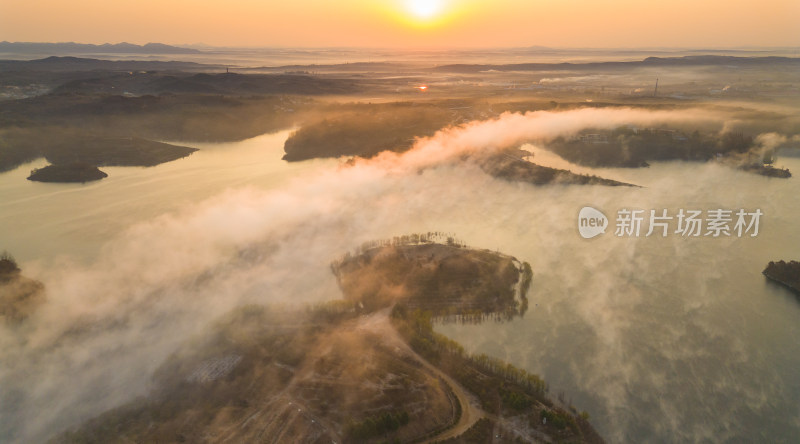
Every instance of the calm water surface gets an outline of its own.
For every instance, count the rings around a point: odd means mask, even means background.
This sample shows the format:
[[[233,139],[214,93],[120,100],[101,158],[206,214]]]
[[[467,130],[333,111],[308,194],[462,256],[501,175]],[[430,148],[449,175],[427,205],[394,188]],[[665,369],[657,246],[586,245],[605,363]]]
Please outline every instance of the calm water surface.
[[[370,208],[353,209],[352,219],[373,221],[368,235],[375,238],[431,229],[457,233],[467,244],[507,252],[532,264],[535,275],[526,316],[507,323],[488,322],[480,325],[439,324],[436,329],[462,343],[469,351],[494,355],[545,377],[553,393],[589,413],[598,430],[612,442],[795,442],[800,434],[800,301],[789,292],[766,281],[760,272],[769,260],[800,258],[800,189],[796,177],[788,180],[770,179],[711,164],[657,163],[648,169],[586,169],[582,171],[640,184],[645,188],[529,186],[485,179],[453,199],[443,199],[448,185],[464,178],[461,172],[445,169],[419,177],[427,183],[401,190],[401,182],[384,184],[397,209],[393,217],[366,217]],[[88,184],[42,184],[25,180],[31,168],[45,166],[43,159],[0,175],[0,247],[12,252],[21,263],[45,263],[63,255],[90,262],[104,244],[129,227],[237,187],[278,190],[295,177],[310,177],[337,167],[338,161],[315,161],[289,164],[280,160],[287,131],[235,143],[198,145],[202,149],[189,157],[152,168],[103,167],[110,177]],[[592,240],[581,239],[576,228],[577,213],[583,205],[593,205],[612,218],[620,208],[657,209],[760,209],[764,212],[758,237],[684,238],[673,234],[667,237],[616,238],[612,231]],[[541,163],[574,168],[555,156],[536,152]],[[800,159],[786,159],[782,163],[800,175]]]

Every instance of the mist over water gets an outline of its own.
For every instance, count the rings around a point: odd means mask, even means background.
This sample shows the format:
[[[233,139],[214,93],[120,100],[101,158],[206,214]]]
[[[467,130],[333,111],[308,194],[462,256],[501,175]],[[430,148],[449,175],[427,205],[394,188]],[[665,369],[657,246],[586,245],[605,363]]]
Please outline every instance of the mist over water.
[[[611,127],[632,119],[642,122],[696,118],[690,115],[584,110],[575,112],[514,115],[441,133],[405,155],[389,154],[345,168],[330,160],[288,164],[276,160],[287,132],[217,148],[210,146],[188,158],[149,169],[106,168],[111,177],[94,184],[31,189],[18,170],[0,177],[0,185],[12,198],[2,203],[3,227],[21,235],[22,242],[3,238],[27,275],[45,282],[48,301],[22,330],[0,329],[0,440],[36,441],[147,392],[151,373],[187,339],[204,330],[227,311],[247,303],[301,303],[341,297],[327,264],[365,241],[416,232],[439,231],[454,233],[469,245],[508,253],[533,265],[534,280],[525,317],[505,324],[439,325],[438,329],[475,352],[486,352],[544,376],[554,395],[563,390],[577,408],[589,411],[594,425],[611,441],[753,440],[790,441],[800,428],[797,327],[800,305],[790,293],[766,283],[760,272],[769,260],[795,257],[800,234],[795,228],[800,209],[796,180],[769,179],[712,163],[659,163],[645,170],[597,169],[597,175],[638,184],[645,188],[518,184],[492,178],[474,164],[453,161],[464,153],[520,143],[527,138],[568,134],[591,122]],[[586,204],[602,210],[611,218],[618,209],[761,209],[763,213],[759,237],[687,238],[616,238],[612,227],[601,237],[585,241],[577,233],[577,212]],[[97,209],[94,217],[76,217],[75,206],[84,201]],[[792,171],[800,171],[800,160],[783,161]],[[82,260],[63,257],[76,247]]]
[[[442,324],[437,330],[462,343],[471,352],[488,353],[541,374],[549,382],[553,396],[561,392],[578,408],[588,410],[601,433],[613,442],[733,440],[791,442],[800,426],[797,408],[800,390],[795,368],[800,364],[797,319],[800,309],[793,294],[766,281],[760,272],[769,260],[796,256],[800,235],[793,228],[800,206],[792,183],[776,183],[709,164],[668,163],[651,166],[645,189],[609,190],[595,187],[589,192],[552,193],[547,187],[534,190],[535,208],[549,208],[543,215],[534,209],[525,217],[512,217],[505,224],[519,231],[495,231],[498,247],[530,261],[535,273],[528,314],[509,323],[473,325]],[[590,240],[581,239],[576,230],[577,212],[585,203],[604,210],[610,218],[619,208],[666,209],[761,208],[765,215],[757,238],[683,238],[674,234],[664,238],[616,238],[611,226],[606,235]]]
[[[0,232],[15,234],[2,237],[3,247],[13,254],[18,261],[42,260],[46,262],[61,254],[87,261],[93,259],[103,244],[134,224],[192,205],[231,188],[256,187],[261,190],[271,190],[279,187],[298,174],[319,168],[335,166],[338,161],[322,160],[291,164],[280,160],[283,153],[283,143],[291,131],[283,131],[233,143],[176,143],[201,149],[188,157],[153,167],[102,167],[110,176],[105,180],[83,184],[55,184],[26,181],[31,169],[46,166],[48,161],[40,159],[0,175],[0,192],[3,196],[0,218]]]

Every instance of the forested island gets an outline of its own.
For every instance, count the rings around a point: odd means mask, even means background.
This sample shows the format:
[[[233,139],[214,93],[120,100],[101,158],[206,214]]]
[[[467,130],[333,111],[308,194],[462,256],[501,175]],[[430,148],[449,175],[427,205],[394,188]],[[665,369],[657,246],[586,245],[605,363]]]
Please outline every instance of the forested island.
[[[800,296],[800,262],[796,261],[788,261],[781,260],[779,261],[770,261],[763,273],[766,277],[790,289]]]
[[[78,182],[82,183],[99,180],[108,176],[106,173],[100,170],[95,166],[83,163],[72,163],[60,165],[51,165],[41,168],[32,170],[28,180],[43,182],[52,182],[63,183]]]

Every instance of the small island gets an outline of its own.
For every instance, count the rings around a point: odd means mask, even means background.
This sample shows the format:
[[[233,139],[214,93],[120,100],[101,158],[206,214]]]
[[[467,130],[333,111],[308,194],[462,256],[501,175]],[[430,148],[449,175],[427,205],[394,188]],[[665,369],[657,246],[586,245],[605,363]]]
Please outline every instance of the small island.
[[[30,175],[27,179],[32,181],[60,183],[82,183],[99,180],[108,176],[108,174],[102,171],[95,166],[83,163],[72,163],[68,164],[49,165],[42,168],[32,170]]]
[[[740,166],[739,169],[741,170],[757,174],[768,177],[779,178],[788,178],[792,177],[791,173],[788,169],[782,168],[775,168],[774,166],[757,163]]]
[[[771,261],[764,270],[763,273],[766,277],[788,288],[800,296],[800,262],[796,261],[788,261],[780,260],[779,262]]]

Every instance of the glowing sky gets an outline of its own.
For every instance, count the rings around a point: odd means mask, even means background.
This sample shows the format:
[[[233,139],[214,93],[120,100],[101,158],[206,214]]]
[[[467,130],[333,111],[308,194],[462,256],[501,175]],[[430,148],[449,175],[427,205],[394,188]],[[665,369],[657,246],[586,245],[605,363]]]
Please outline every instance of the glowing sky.
[[[113,0],[0,0],[0,41],[74,41],[86,43],[127,42],[136,43],[159,42],[174,44],[203,43],[222,46],[276,46],[443,47],[498,47],[539,45],[562,47],[691,47],[800,46],[800,0],[678,0],[670,1],[614,0],[335,0]]]

